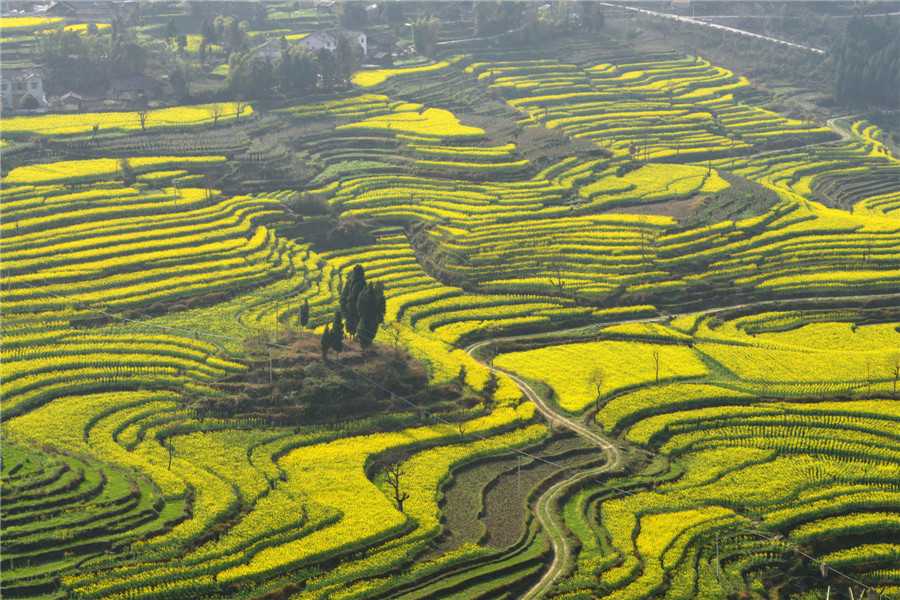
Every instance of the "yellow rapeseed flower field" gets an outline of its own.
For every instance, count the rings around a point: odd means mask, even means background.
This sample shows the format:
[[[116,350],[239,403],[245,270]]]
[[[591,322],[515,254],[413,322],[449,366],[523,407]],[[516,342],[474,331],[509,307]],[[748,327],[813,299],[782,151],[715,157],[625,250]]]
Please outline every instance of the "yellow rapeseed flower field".
[[[38,135],[55,137],[91,133],[95,125],[99,126],[100,135],[109,131],[121,132],[140,131],[142,127],[139,112],[121,112],[64,114],[50,114],[30,116],[18,116],[5,118],[3,122],[3,135],[12,137]],[[240,108],[240,116],[252,115],[253,109],[249,104],[222,103],[165,108],[147,111],[144,129],[150,130],[186,127],[236,119]]]

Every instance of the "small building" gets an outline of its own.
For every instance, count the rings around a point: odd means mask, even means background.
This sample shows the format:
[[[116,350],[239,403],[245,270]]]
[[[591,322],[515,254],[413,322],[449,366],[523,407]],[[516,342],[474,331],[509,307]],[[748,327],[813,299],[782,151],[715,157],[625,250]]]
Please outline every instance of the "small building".
[[[112,80],[107,92],[107,98],[110,100],[130,100],[136,96],[142,96],[148,99],[158,97],[162,86],[159,81],[147,76],[132,77]]]
[[[380,53],[392,54],[395,49],[397,41],[397,37],[393,34],[389,32],[379,32],[367,34],[367,46],[368,54],[373,55]]]
[[[281,40],[272,38],[257,46],[254,50],[258,55],[264,58],[273,59],[281,58],[282,54],[281,47]]]
[[[77,12],[77,8],[73,2],[67,1],[53,1],[44,12],[45,16],[64,17],[75,17]]]
[[[66,112],[80,112],[83,110],[84,100],[82,96],[72,91],[69,91],[60,98],[59,105],[59,110]]]
[[[317,14],[334,14],[336,11],[336,0],[319,0],[315,5]]]
[[[368,54],[367,50],[367,38],[366,33],[340,28],[326,30],[326,32],[332,35],[335,39],[344,38],[354,47],[358,47],[361,49],[364,56]]]
[[[45,16],[62,17],[74,22],[85,23],[111,23],[118,17],[125,17],[136,9],[137,3],[133,1],[119,1],[99,0],[95,1],[85,0],[54,0],[44,12]]]
[[[39,68],[33,67],[31,68],[10,68],[0,70],[0,96],[2,96],[2,110],[12,112],[16,111],[46,112],[47,104],[43,88],[43,71]]]
[[[11,11],[17,11],[21,13],[27,14],[35,12],[39,7],[37,6],[39,3],[33,0],[10,0],[0,3],[0,10],[4,11],[8,13]]]
[[[391,53],[382,51],[370,53],[368,63],[373,64],[388,68],[393,66],[393,57]]]
[[[313,52],[317,51],[322,48],[324,48],[330,51],[334,51],[337,44],[337,38],[326,32],[313,32],[300,40],[299,44],[306,49]]]

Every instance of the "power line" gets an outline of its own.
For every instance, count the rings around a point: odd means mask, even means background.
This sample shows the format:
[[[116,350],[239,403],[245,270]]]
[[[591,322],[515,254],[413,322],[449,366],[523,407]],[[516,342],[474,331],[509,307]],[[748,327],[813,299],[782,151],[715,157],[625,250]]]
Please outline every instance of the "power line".
[[[774,543],[779,543],[791,546],[795,552],[815,563],[821,567],[823,566],[832,572],[841,577],[866,589],[875,589],[870,586],[838,570],[824,562],[802,551],[795,545],[790,544],[782,539],[778,539],[773,536],[768,536],[760,532],[741,528],[738,530],[765,539]]]
[[[75,297],[55,293],[27,282],[18,282],[40,293],[68,301],[73,301],[82,305],[84,309],[117,320],[146,327],[151,327],[163,330],[191,334],[196,340],[201,335],[212,338],[244,342],[248,339],[205,332],[197,330],[156,324],[127,317],[92,307],[87,303]],[[444,418],[440,414],[425,409],[414,403],[404,396],[393,391],[381,384],[343,364],[338,362],[338,367],[350,371],[353,375],[395,398],[400,400],[427,417],[447,426],[456,427],[456,424]],[[563,471],[578,471],[573,467],[568,467],[528,452],[506,445],[505,448],[509,451],[549,465]],[[310,356],[318,356],[316,353],[286,345],[281,344],[277,342],[259,342],[267,347],[294,350]],[[593,482],[618,492],[627,495],[635,495],[635,493],[596,479]],[[491,438],[472,431],[471,436],[483,441]]]
[[[69,301],[74,301],[82,305],[86,310],[107,316],[113,319],[146,327],[191,334],[197,339],[199,335],[219,339],[244,342],[248,339],[183,328],[167,326],[126,317],[95,308],[85,302],[73,297],[54,293],[27,282],[18,282],[43,294]],[[398,394],[385,386],[337,361],[336,365],[342,369],[349,370],[351,374],[417,410],[427,417],[450,427],[456,427],[456,424],[444,418],[438,413],[427,410],[412,402],[402,394]],[[579,472],[578,468],[565,466],[548,459],[511,446],[505,445],[506,450],[516,454],[554,467],[563,472]],[[870,586],[834,568],[793,546],[794,551],[820,566],[824,565],[837,575],[866,589],[875,589]],[[278,348],[297,351],[310,356],[319,356],[313,352],[275,342],[260,342],[270,348]],[[591,481],[621,494],[635,497],[637,493],[612,485],[595,478]],[[775,543],[787,543],[760,532],[741,528],[739,530]],[[471,432],[472,436],[483,441],[492,439],[477,432]],[[288,296],[278,296],[275,300],[284,300]]]

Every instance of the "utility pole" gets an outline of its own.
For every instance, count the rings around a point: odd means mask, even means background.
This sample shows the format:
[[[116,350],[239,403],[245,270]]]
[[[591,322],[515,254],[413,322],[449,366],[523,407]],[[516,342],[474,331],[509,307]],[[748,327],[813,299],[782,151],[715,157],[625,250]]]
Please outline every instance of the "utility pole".
[[[717,582],[720,578],[720,570],[719,547],[719,531],[716,534],[716,574]]]
[[[272,351],[270,347],[269,352],[269,383],[271,384],[273,381],[273,362]]]
[[[278,321],[279,309],[279,302],[276,298],[275,305],[275,340],[277,344],[279,337],[279,325]]]
[[[517,458],[517,481],[518,493],[520,497],[522,495],[521,484],[521,454]]]

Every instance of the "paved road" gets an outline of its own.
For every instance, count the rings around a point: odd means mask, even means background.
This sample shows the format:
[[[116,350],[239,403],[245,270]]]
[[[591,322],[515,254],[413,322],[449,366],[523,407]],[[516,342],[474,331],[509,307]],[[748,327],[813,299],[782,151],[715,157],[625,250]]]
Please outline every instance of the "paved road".
[[[664,13],[636,7],[606,2],[599,2],[599,4],[608,7],[628,10],[645,14],[679,21],[726,31],[748,37],[756,38],[816,53],[822,55],[826,54],[824,50],[794,43],[776,38],[770,37],[723,25],[716,23],[704,21],[686,16]]]
[[[737,18],[744,19],[764,19],[779,18],[779,16],[773,15],[703,15],[692,17],[695,19],[733,19]],[[865,18],[876,18],[888,16],[900,16],[900,12],[890,12],[888,13],[881,13],[867,14],[859,15]],[[849,19],[858,15],[821,15],[827,18],[840,19]]]

